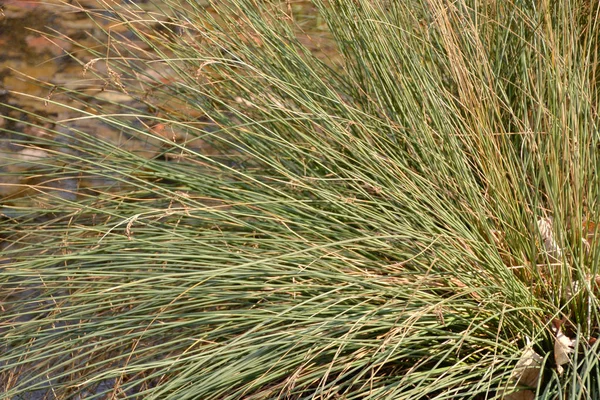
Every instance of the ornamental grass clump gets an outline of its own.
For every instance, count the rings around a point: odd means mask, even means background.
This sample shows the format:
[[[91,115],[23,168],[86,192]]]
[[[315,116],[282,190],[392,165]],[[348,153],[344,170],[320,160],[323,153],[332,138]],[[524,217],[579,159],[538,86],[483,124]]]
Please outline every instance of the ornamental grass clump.
[[[15,145],[39,151],[15,174],[27,175],[23,197],[9,197],[3,205],[0,382],[5,398],[24,398],[35,393],[53,398],[235,399],[592,399],[600,397],[598,231],[599,165],[598,100],[598,8],[593,1],[456,1],[316,0],[304,3],[283,2],[165,0],[151,8],[105,3],[101,12],[107,37],[79,59],[84,70],[104,80],[103,97],[59,86],[44,101],[64,107],[74,118],[29,118],[38,135],[7,130]],[[99,136],[77,124],[90,119],[119,132],[119,139]],[[16,165],[24,160],[4,157],[2,163]]]

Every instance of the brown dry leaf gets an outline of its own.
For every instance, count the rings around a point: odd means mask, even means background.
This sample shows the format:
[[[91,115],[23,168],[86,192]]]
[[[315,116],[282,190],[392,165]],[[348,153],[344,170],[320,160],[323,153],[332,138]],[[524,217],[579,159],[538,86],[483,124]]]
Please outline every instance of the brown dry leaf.
[[[553,217],[546,217],[544,218],[539,218],[537,221],[537,226],[543,241],[544,248],[550,260],[554,262],[559,262],[562,257],[562,251],[558,245],[554,237],[553,230]]]
[[[519,385],[533,387],[537,387],[540,373],[540,368],[543,358],[530,347],[528,347],[522,354],[513,371],[511,376]]]
[[[574,351],[575,341],[566,336],[561,330],[561,326],[564,322],[564,320],[553,319],[552,324],[551,328],[555,336],[554,349],[554,355],[557,368],[559,375],[563,373],[564,369],[562,366],[571,362],[570,354]]]
[[[543,358],[538,354],[528,345],[525,349],[511,374],[511,378],[515,381],[517,385],[535,388],[538,386],[539,379]],[[531,400],[535,398],[535,393],[531,390],[519,390],[519,391],[503,396],[503,400]]]
[[[531,400],[535,399],[535,394],[533,391],[529,390],[520,390],[520,391],[512,393],[509,394],[502,397],[503,400]]]

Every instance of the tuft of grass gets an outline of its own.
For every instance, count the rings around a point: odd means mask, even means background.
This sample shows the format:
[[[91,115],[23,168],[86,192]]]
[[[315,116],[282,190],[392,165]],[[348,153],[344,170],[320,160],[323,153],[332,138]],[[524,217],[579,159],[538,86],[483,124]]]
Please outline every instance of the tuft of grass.
[[[301,3],[285,2],[164,0],[148,8],[106,2],[96,16],[105,20],[106,39],[77,56],[84,70],[105,80],[103,100],[80,91],[57,87],[46,100],[76,116],[58,119],[32,115],[24,122],[45,130],[46,135],[30,135],[5,127],[14,145],[38,152],[36,157],[1,156],[6,185],[22,185],[24,190],[3,200],[0,338],[0,384],[4,399],[46,394],[50,398],[239,399],[389,399],[596,398],[600,397],[598,283],[599,160],[597,55],[598,51],[598,7],[590,1],[315,0]],[[534,387],[523,387],[514,371],[529,348],[541,358]],[[557,365],[557,339],[552,320],[562,320],[561,332],[575,342],[567,364]],[[119,139],[102,137],[81,122],[92,120],[119,132]]]

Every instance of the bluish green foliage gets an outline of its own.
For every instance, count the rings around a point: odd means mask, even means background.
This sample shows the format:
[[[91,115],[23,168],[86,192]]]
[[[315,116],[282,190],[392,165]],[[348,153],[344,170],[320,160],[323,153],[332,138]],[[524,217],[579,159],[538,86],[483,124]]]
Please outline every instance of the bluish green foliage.
[[[486,399],[506,397],[519,388],[514,369],[528,345],[542,358],[536,389],[511,395],[593,399],[600,393],[595,337],[600,333],[596,277],[600,255],[595,225],[598,221],[597,10],[588,2],[317,0],[299,7],[290,2],[220,1],[211,4],[168,0],[149,13],[131,4],[102,15],[128,25],[129,34],[111,34],[106,48],[88,49],[93,59],[81,60],[89,74],[102,62],[107,90],[126,95],[144,106],[121,112],[78,93],[58,90],[91,106],[71,111],[119,129],[129,140],[151,142],[153,154],[142,154],[62,121],[40,138],[12,133],[28,146],[36,145],[53,156],[29,160],[36,168],[21,172],[43,177],[25,209],[12,200],[4,207],[0,375],[6,399],[51,387],[55,397],[174,399]],[[551,320],[563,318],[563,333],[577,342],[569,364],[557,367]],[[95,184],[68,197],[48,183],[76,177],[92,179]],[[543,245],[551,238],[560,251],[552,256]],[[317,41],[333,46],[326,53],[314,47]],[[547,218],[552,223],[545,234],[538,226]]]

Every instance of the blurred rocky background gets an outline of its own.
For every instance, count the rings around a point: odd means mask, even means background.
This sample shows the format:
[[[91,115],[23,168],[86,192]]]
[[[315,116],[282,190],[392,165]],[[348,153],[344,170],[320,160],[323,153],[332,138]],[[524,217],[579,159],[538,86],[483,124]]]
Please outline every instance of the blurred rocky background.
[[[112,22],[106,11],[99,11],[99,2],[94,0],[67,1],[55,0],[31,1],[7,0],[0,7],[0,171],[3,175],[0,185],[0,198],[3,206],[37,193],[35,186],[44,180],[44,176],[28,176],[27,171],[35,160],[37,164],[42,159],[52,162],[51,153],[44,148],[27,143],[27,139],[38,137],[59,142],[68,140],[71,129],[93,134],[118,146],[147,153],[151,157],[156,151],[156,144],[125,137],[117,130],[93,118],[81,118],[81,107],[89,107],[96,102],[111,103],[124,108],[139,109],[145,107],[128,96],[115,90],[107,90],[104,82],[88,70],[93,57],[85,48],[99,48],[107,39],[106,30],[127,35],[126,27]],[[77,189],[99,184],[74,175],[69,179],[45,183],[46,187],[56,186],[56,193],[63,197],[76,197]],[[67,96],[54,94],[54,86],[74,90],[89,96],[85,104]],[[93,72],[103,74],[106,67],[102,62],[93,62]],[[143,10],[153,6],[149,2],[142,0],[137,2],[128,1]],[[89,18],[95,14],[104,18]],[[5,208],[1,208],[3,214],[9,211]]]

